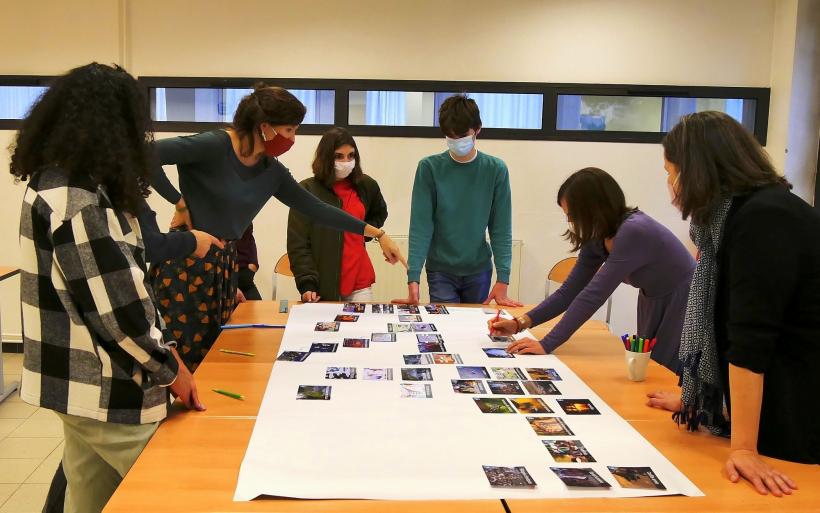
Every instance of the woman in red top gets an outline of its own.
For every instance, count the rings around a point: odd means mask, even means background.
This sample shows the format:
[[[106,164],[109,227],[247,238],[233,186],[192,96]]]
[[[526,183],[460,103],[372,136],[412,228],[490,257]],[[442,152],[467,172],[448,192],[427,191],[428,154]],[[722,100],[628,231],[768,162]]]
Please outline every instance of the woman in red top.
[[[308,218],[291,209],[288,222],[287,250],[297,287],[304,302],[327,301],[365,302],[373,300],[371,285],[375,282],[375,273],[365,246],[366,239],[361,235],[334,231],[315,224]],[[360,156],[354,139],[346,129],[335,127],[324,134],[318,146],[312,167],[314,176],[299,183],[320,199],[374,226],[381,228],[388,214],[386,204],[376,181],[362,172]]]

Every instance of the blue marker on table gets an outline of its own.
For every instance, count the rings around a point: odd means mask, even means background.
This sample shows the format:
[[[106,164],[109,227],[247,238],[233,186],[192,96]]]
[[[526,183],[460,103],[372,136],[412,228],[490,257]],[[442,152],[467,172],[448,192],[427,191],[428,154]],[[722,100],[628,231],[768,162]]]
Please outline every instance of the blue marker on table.
[[[279,324],[251,323],[253,324],[230,324],[222,325],[220,329],[229,329],[252,328],[264,328],[285,329],[287,325]]]

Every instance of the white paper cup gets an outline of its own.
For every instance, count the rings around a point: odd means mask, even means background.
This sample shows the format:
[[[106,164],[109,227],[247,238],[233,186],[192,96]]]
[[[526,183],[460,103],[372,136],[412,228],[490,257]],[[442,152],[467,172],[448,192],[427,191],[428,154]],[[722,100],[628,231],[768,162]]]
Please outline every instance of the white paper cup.
[[[634,352],[625,350],[625,360],[627,368],[627,373],[630,380],[638,382],[645,380],[648,363],[650,358],[651,352]]]

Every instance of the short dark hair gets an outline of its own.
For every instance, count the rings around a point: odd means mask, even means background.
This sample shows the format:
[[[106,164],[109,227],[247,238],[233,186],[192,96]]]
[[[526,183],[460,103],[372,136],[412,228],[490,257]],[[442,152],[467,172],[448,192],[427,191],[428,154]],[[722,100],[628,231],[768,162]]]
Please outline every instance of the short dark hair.
[[[47,168],[54,168],[70,176],[89,177],[94,184],[102,186],[115,209],[136,215],[149,193],[148,179],[151,167],[156,161],[150,144],[153,139],[145,98],[135,79],[122,68],[93,62],[73,69],[56,79],[33,106],[21,125],[14,143],[8,148],[12,151],[10,171],[17,181],[25,181]]]
[[[562,235],[573,245],[572,251],[576,251],[589,241],[595,241],[613,237],[629,213],[634,212],[636,208],[627,206],[623,191],[613,177],[599,168],[589,167],[575,172],[567,178],[558,190],[557,202],[560,206],[562,200],[566,202],[568,221],[572,222],[575,228],[574,233],[568,230]]]
[[[355,152],[356,157],[354,169],[348,177],[353,184],[358,183],[363,175],[361,164],[361,157],[355,141],[351,134],[346,129],[339,127],[333,127],[324,133],[317,147],[312,167],[313,173],[317,180],[330,189],[336,181],[335,174],[335,151],[342,146],[349,145],[353,147]]]
[[[790,187],[788,181],[777,173],[765,151],[756,140],[741,124],[725,113],[714,111],[704,111],[683,116],[680,121],[663,139],[664,157],[678,168],[678,203],[684,220],[690,217],[695,224],[703,225],[708,223],[714,210],[727,195],[745,194],[764,186],[778,183]]]
[[[464,135],[471,129],[476,130],[480,129],[482,125],[479,109],[475,100],[468,98],[466,94],[462,93],[448,97],[441,105],[439,111],[439,125],[441,130],[445,136],[453,136],[460,137]]]
[[[241,100],[235,112],[232,127],[239,137],[242,156],[249,156],[253,151],[254,133],[258,132],[260,126],[264,121],[273,126],[282,125],[298,125],[302,123],[306,114],[306,108],[294,95],[284,88],[269,85],[259,82],[254,87],[254,91]]]

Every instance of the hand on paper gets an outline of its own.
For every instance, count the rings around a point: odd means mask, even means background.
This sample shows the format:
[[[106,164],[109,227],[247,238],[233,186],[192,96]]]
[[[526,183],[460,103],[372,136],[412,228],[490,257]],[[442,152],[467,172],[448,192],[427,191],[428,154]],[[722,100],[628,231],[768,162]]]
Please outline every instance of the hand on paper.
[[[507,296],[508,288],[508,284],[500,282],[496,282],[483,304],[489,304],[493,299],[497,305],[503,306],[520,307],[524,305],[512,299]]]
[[[511,354],[547,354],[539,341],[531,338],[524,338],[522,339],[516,340],[507,347],[507,352]]]
[[[762,460],[756,451],[736,449],[730,452],[729,457],[725,465],[726,472],[729,480],[736,484],[742,477],[749,481],[760,495],[766,495],[770,492],[777,497],[790,494],[797,489],[797,484],[785,474],[772,468]]]
[[[518,330],[518,323],[513,319],[501,319],[496,322],[495,318],[488,319],[488,328],[491,335],[509,336],[515,334]]]
[[[302,302],[305,303],[312,303],[317,302],[320,300],[320,296],[314,291],[308,291],[302,294]]]
[[[386,261],[392,264],[399,262],[407,269],[407,261],[396,244],[388,235],[384,234],[378,239]]]
[[[198,258],[203,258],[209,251],[212,245],[222,249],[224,248],[224,243],[219,239],[208,233],[198,230],[189,230],[194,236],[196,240],[196,247],[192,254]]]
[[[199,401],[196,385],[193,376],[187,368],[179,356],[176,350],[172,348],[171,351],[178,364],[179,368],[177,376],[175,380],[169,387],[171,391],[175,396],[179,397],[187,408],[198,411],[203,411],[207,408]]]
[[[681,410],[682,405],[680,397],[680,392],[658,391],[647,393],[648,400],[646,404],[648,406],[665,410],[672,412],[677,412]]]
[[[418,304],[419,300],[419,284],[416,282],[409,282],[408,285],[408,297],[405,299],[396,299],[392,300],[392,303],[399,304]]]

